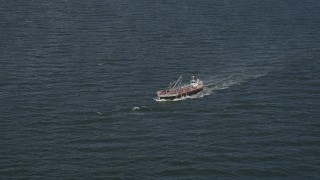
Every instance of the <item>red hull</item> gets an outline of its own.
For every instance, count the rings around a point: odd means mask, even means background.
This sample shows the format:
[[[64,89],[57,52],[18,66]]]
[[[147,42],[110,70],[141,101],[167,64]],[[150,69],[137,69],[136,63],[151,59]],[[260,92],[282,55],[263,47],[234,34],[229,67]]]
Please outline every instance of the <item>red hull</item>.
[[[193,89],[189,91],[183,91],[183,90],[178,92],[178,94],[175,93],[170,96],[170,93],[163,93],[165,94],[168,96],[163,96],[158,98],[161,99],[172,100],[174,99],[183,97],[190,96],[196,94],[200,92],[204,89],[204,87],[200,87],[202,88]]]

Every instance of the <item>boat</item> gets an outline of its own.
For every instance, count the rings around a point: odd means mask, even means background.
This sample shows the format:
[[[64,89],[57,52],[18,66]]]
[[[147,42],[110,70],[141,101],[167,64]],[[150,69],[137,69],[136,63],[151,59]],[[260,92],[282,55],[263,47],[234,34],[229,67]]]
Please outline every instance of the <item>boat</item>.
[[[180,76],[174,83],[170,83],[170,85],[167,89],[163,90],[160,90],[156,92],[157,97],[155,99],[156,101],[167,100],[173,100],[189,96],[197,94],[203,90],[205,86],[204,85],[203,81],[199,80],[200,79],[195,79],[195,76],[191,76],[191,78],[190,83],[185,85],[181,85],[182,83],[182,76]]]

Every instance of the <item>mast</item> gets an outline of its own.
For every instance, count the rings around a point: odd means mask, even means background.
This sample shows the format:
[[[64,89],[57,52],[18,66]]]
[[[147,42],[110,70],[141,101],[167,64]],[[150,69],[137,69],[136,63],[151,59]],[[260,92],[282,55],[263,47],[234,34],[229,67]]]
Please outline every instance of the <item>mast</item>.
[[[170,87],[170,89],[174,89],[181,80],[182,76],[181,75],[178,79],[178,80],[175,81]]]

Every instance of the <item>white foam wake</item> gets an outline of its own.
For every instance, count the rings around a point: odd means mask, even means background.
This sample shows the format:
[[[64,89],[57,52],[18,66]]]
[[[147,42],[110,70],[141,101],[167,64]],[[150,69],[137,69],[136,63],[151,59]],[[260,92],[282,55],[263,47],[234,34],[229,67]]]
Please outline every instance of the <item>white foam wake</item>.
[[[215,80],[209,80],[206,84],[206,91],[205,95],[209,95],[216,91],[227,89],[234,86],[238,85],[242,85],[241,84],[249,81],[260,77],[266,75],[264,74],[233,74],[226,77],[214,78],[213,79]]]

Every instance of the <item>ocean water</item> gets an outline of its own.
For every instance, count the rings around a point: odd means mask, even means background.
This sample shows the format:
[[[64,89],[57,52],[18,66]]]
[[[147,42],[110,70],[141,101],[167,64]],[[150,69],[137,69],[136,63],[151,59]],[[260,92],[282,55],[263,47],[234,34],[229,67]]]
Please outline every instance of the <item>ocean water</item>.
[[[99,1],[51,1],[47,0],[17,1],[1,0],[0,5],[0,129],[0,179],[319,179],[320,171],[320,2],[316,0],[297,1],[251,0],[237,1],[233,0],[173,1],[164,0],[146,1],[113,0]],[[173,102],[157,102],[153,100],[156,91],[165,87],[181,75],[187,82],[191,75],[196,75],[208,86],[202,94]]]

